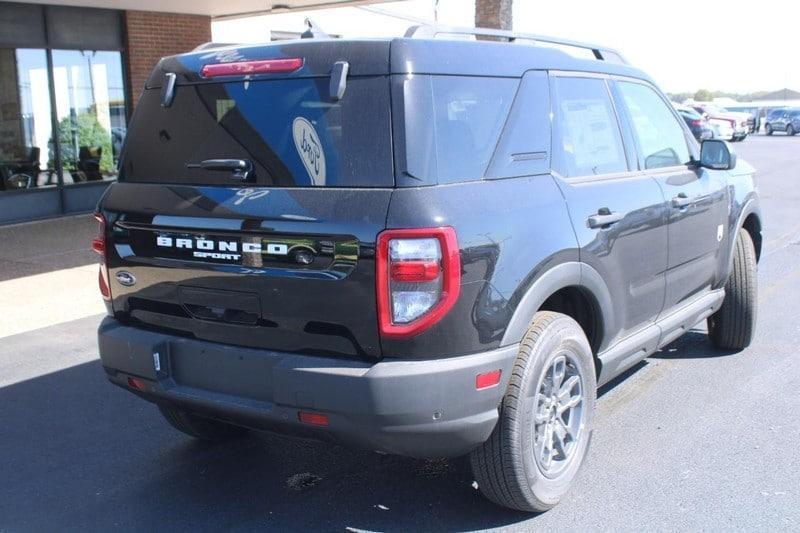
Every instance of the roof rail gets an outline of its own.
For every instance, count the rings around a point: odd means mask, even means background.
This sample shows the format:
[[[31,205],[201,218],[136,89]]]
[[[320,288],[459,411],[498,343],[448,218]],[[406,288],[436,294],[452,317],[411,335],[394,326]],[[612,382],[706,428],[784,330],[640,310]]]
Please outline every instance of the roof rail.
[[[523,41],[528,41],[533,44],[540,43],[552,44],[582,49],[590,50],[596,59],[615,63],[628,64],[622,55],[612,48],[586,43],[541,35],[520,33],[511,31],[483,28],[468,28],[432,25],[418,25],[409,27],[405,34],[405,38],[434,39],[439,35],[468,35],[494,37],[507,40],[508,42]]]

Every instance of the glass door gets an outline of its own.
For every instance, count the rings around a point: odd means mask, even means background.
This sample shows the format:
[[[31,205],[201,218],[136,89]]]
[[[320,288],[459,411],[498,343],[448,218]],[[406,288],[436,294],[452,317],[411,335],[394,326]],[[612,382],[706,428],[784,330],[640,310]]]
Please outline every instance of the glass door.
[[[26,49],[0,48],[0,195],[4,192],[57,185],[52,139],[52,126],[46,50],[40,49]]]
[[[118,159],[126,132],[125,98],[121,59],[121,53],[112,51],[68,50],[52,50],[53,76],[56,103],[57,135],[60,145],[64,185],[70,185],[116,179]]]

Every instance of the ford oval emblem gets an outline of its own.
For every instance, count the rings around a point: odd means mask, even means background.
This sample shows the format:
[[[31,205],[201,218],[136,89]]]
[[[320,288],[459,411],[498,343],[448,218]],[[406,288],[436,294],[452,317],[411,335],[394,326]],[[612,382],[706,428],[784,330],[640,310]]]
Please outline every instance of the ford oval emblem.
[[[121,285],[128,286],[133,286],[136,282],[136,278],[132,273],[125,271],[120,271],[115,274],[116,279]]]

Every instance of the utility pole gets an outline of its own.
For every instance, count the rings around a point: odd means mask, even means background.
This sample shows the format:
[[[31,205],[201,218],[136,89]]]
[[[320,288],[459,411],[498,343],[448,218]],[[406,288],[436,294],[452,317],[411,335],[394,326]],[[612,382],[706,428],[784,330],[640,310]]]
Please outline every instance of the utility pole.
[[[513,0],[475,0],[475,26],[479,27],[506,30],[512,30],[512,8]]]

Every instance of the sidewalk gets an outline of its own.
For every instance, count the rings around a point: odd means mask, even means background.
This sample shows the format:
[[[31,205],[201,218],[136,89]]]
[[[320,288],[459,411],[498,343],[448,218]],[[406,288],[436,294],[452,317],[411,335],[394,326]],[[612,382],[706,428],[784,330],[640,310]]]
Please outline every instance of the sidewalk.
[[[105,309],[97,285],[98,257],[91,249],[91,241],[97,230],[97,224],[90,214],[0,227],[0,338],[98,314],[104,313]]]

